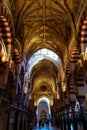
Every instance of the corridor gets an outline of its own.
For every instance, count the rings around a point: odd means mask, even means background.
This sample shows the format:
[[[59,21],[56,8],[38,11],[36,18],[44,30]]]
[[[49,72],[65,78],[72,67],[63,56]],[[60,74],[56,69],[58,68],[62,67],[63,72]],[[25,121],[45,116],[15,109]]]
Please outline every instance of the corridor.
[[[0,130],[87,130],[87,0],[0,0]]]

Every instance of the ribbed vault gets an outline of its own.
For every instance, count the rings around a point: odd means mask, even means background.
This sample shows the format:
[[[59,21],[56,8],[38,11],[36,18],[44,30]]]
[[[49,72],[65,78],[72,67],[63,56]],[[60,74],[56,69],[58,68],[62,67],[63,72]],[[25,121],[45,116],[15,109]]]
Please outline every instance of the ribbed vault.
[[[24,45],[24,53],[29,57],[34,53],[40,49],[45,48],[49,49],[53,51],[60,56],[63,61],[63,55],[66,50],[68,46],[68,41],[70,38],[72,33],[71,29],[72,25],[70,25],[71,21],[70,15],[69,15],[68,11],[65,6],[65,2],[59,2],[58,1],[50,0],[39,0],[35,1],[31,0],[26,2],[19,18],[17,30],[17,34],[20,31],[24,32],[23,31],[22,29],[24,28],[25,40],[24,38],[25,42],[23,43]],[[19,33],[21,38],[22,33]],[[67,36],[68,34],[69,38],[67,40]],[[61,3],[64,5],[62,6],[61,7]],[[66,14],[67,13],[67,16]]]
[[[32,84],[32,89],[31,94],[34,94],[34,96],[36,99],[39,95],[40,97],[43,93],[43,96],[45,96],[49,94],[50,94],[50,98],[51,98],[53,91],[54,93],[56,89],[57,90],[56,82],[57,80],[58,73],[58,69],[52,61],[46,59],[42,59],[44,60],[41,60],[33,67],[31,72]],[[38,93],[38,96],[37,95]]]
[[[80,48],[80,43],[76,40],[79,39],[78,33],[80,28],[80,21],[82,18],[82,16],[87,7],[87,3],[86,0],[78,0],[80,1],[74,0],[26,0],[23,4],[22,8],[19,12],[18,17],[16,23],[16,36],[21,42],[23,54],[24,57],[27,65],[27,69],[28,71],[31,84],[31,98],[35,100],[36,100],[44,96],[48,97],[51,101],[52,97],[57,97],[58,87],[57,88],[57,83],[60,77],[61,70],[65,69],[66,67],[67,61],[68,61],[70,57],[68,57],[71,52],[72,49],[73,51],[73,47],[77,47],[76,46]],[[38,57],[42,58],[36,62],[36,61],[32,62],[32,68],[29,62],[29,61],[34,54],[38,51],[45,48],[55,53],[59,58],[62,64],[55,62],[49,57],[45,56],[44,58]]]
[[[33,126],[39,126],[36,128],[40,128],[40,119],[48,119],[49,123],[45,124],[51,128],[51,123],[56,126],[60,128],[60,129],[65,128],[66,120],[66,115],[72,115],[72,117],[76,117],[81,113],[82,118],[86,120],[81,121],[81,127],[87,128],[85,125],[84,121],[87,121],[85,117],[86,113],[82,111],[84,106],[87,111],[87,0],[0,0],[0,108],[0,118],[2,122],[0,125],[1,130],[8,129],[16,129],[14,130],[23,129],[33,129]],[[79,119],[76,123],[73,119],[73,126],[78,125]],[[62,121],[59,119],[63,119]]]

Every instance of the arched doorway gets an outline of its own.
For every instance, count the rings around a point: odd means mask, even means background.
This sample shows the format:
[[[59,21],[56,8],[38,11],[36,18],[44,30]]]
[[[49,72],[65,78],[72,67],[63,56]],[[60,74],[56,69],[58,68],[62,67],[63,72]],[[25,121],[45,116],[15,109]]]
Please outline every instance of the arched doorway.
[[[51,111],[49,101],[48,99],[44,97],[44,98],[39,99],[36,112],[37,126],[39,125],[40,126],[49,125],[50,122],[49,122],[51,118]]]

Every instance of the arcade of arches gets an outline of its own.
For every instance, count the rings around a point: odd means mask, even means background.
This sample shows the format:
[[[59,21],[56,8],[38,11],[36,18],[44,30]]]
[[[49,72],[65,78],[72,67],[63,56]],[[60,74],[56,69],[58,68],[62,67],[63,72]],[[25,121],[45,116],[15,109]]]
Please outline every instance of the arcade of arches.
[[[62,130],[67,130],[66,124],[72,122],[75,130],[78,130],[77,126],[79,122],[83,125],[83,129],[86,130],[87,128],[87,0],[0,0],[0,130],[28,130],[35,126],[43,125],[48,121],[48,125],[56,126]],[[67,118],[68,123],[66,121]]]

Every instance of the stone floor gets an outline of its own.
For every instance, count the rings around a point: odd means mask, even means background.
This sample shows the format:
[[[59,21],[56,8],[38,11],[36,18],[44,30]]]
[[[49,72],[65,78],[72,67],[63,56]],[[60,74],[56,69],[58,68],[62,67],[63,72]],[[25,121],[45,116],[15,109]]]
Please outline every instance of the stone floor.
[[[41,128],[37,127],[31,130],[61,130],[59,128],[51,126],[46,126],[42,127],[39,127]]]
[[[31,130],[62,130],[58,128],[54,126],[54,127],[50,125],[51,126],[48,126],[44,125],[46,126],[41,127],[43,126],[39,127],[36,127],[32,129],[28,129]],[[84,130],[82,124],[78,124],[77,129],[78,130]],[[71,130],[74,130],[73,124],[71,124],[70,127]],[[66,130],[68,130],[68,127],[66,127]]]

